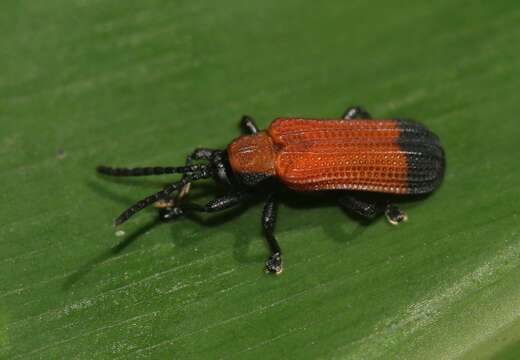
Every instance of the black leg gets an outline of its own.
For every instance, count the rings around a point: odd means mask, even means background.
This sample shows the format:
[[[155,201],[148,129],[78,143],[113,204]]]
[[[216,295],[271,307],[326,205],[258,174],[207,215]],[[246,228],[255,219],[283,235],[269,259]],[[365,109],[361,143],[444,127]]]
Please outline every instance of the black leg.
[[[271,273],[280,274],[283,270],[281,254],[281,250],[277,241],[274,235],[274,229],[276,221],[277,211],[277,203],[274,194],[270,194],[266,203],[263,210],[262,219],[262,223],[264,232],[271,252],[271,256],[267,259],[266,264],[266,271]]]
[[[347,109],[343,115],[343,119],[349,120],[352,119],[372,119],[371,115],[362,107],[360,106],[352,106]]]
[[[360,216],[366,220],[372,220],[379,216],[383,214],[385,210],[385,206],[381,206],[381,205],[374,202],[367,202],[360,199],[356,196],[352,194],[345,194],[338,199],[340,206],[347,211],[352,212]]]
[[[202,212],[209,213],[221,211],[238,205],[242,203],[251,196],[249,192],[235,192],[210,201],[205,205],[200,205],[192,203],[176,204],[174,207],[161,209],[160,215],[163,220],[167,220],[175,218],[190,212]]]
[[[244,115],[241,120],[240,122],[240,126],[243,133],[250,135],[255,134],[260,131],[259,130],[253,118],[247,115]]]
[[[395,205],[391,204],[382,204],[375,202],[369,202],[361,199],[357,196],[353,194],[345,194],[338,199],[340,206],[346,210],[354,213],[360,216],[366,220],[371,221],[384,214],[391,225],[396,225],[407,220],[407,215]]]

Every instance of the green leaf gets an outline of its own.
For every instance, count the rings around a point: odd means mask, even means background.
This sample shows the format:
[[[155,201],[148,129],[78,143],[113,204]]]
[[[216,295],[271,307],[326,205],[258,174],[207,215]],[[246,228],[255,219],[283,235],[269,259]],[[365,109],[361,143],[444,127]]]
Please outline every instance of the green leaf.
[[[520,240],[518,147],[520,10],[516,1],[420,1],[403,3],[378,1],[192,1],[4,0],[0,5],[1,54],[0,59],[0,164],[2,191],[0,195],[0,359],[183,358],[291,358],[364,359],[517,358],[520,354]],[[168,177],[116,180],[98,177],[93,169],[100,164],[129,166],[182,164],[186,155],[197,146],[224,148],[238,133],[237,122],[243,113],[254,116],[263,128],[278,116],[337,117],[351,104],[363,104],[376,118],[409,117],[422,121],[440,136],[447,152],[448,168],[442,188],[426,201],[406,206],[410,222],[394,228],[382,220],[363,227],[322,197],[285,194],[276,233],[284,251],[285,271],[279,278],[261,272],[268,253],[260,228],[261,203],[224,214],[158,225],[154,209],[146,210],[124,225],[125,236],[117,237],[111,223],[119,212],[172,179]],[[202,203],[219,190],[209,181],[194,186],[193,199]]]

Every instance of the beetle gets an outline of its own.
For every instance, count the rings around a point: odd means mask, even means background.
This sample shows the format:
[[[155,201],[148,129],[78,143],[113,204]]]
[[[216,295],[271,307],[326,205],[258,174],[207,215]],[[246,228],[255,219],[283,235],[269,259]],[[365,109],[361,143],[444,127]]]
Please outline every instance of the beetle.
[[[115,225],[121,225],[136,213],[152,204],[159,208],[161,219],[172,219],[191,212],[213,213],[236,206],[251,198],[256,189],[269,182],[279,184],[270,187],[262,214],[262,225],[271,254],[265,262],[266,272],[278,274],[282,272],[282,252],[274,233],[277,214],[277,186],[282,185],[297,192],[333,191],[337,193],[337,201],[342,208],[367,220],[372,220],[384,214],[390,223],[395,225],[407,220],[406,214],[395,205],[395,198],[421,197],[429,194],[439,187],[445,173],[445,154],[438,137],[423,125],[414,121],[402,119],[374,120],[361,105],[348,108],[341,119],[277,118],[265,131],[260,131],[251,116],[243,116],[240,124],[243,135],[235,139],[223,150],[199,148],[188,156],[184,166],[174,167],[154,167],[118,168],[99,166],[96,170],[102,174],[114,176],[137,176],[171,174],[182,174],[181,179],[166,186],[160,191],[141,200],[123,212],[115,221]],[[183,202],[192,182],[211,177],[224,184],[228,190],[226,195],[210,201],[205,205]],[[380,194],[379,198],[367,198],[365,194]]]

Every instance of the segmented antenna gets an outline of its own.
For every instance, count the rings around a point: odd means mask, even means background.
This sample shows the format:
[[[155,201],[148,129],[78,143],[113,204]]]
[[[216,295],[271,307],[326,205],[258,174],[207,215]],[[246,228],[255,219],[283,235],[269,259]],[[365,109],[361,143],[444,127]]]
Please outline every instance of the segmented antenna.
[[[101,174],[113,176],[144,176],[157,175],[170,174],[196,172],[201,170],[201,165],[190,165],[192,166],[172,167],[147,167],[125,168],[118,168],[103,166],[97,166],[97,172]]]
[[[115,227],[121,225],[138,212],[152,204],[157,201],[166,197],[182,186],[188,181],[182,179],[181,181],[168,185],[160,191],[141,200],[126,210],[120,215],[116,219],[114,223]]]
[[[197,180],[210,177],[211,174],[206,165],[195,165],[191,166],[171,168],[177,170],[182,169],[185,174],[180,181],[165,186],[162,190],[139,201],[126,210],[115,220],[114,225],[117,226],[121,225],[138,212],[159,200],[166,198],[175,191],[182,188],[184,185]],[[134,169],[126,169],[130,171]],[[181,171],[175,171],[176,173]],[[107,168],[110,169],[114,168]]]

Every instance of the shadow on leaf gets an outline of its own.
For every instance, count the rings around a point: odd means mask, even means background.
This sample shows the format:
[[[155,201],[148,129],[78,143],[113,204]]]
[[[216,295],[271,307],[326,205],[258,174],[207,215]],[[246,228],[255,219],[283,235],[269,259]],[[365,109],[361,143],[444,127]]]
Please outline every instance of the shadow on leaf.
[[[119,254],[134,242],[140,237],[160,223],[159,218],[144,225],[132,233],[123,240],[120,243],[87,262],[71,275],[66,280],[63,285],[63,289],[66,290],[70,289],[74,284],[86,276],[98,265]]]

